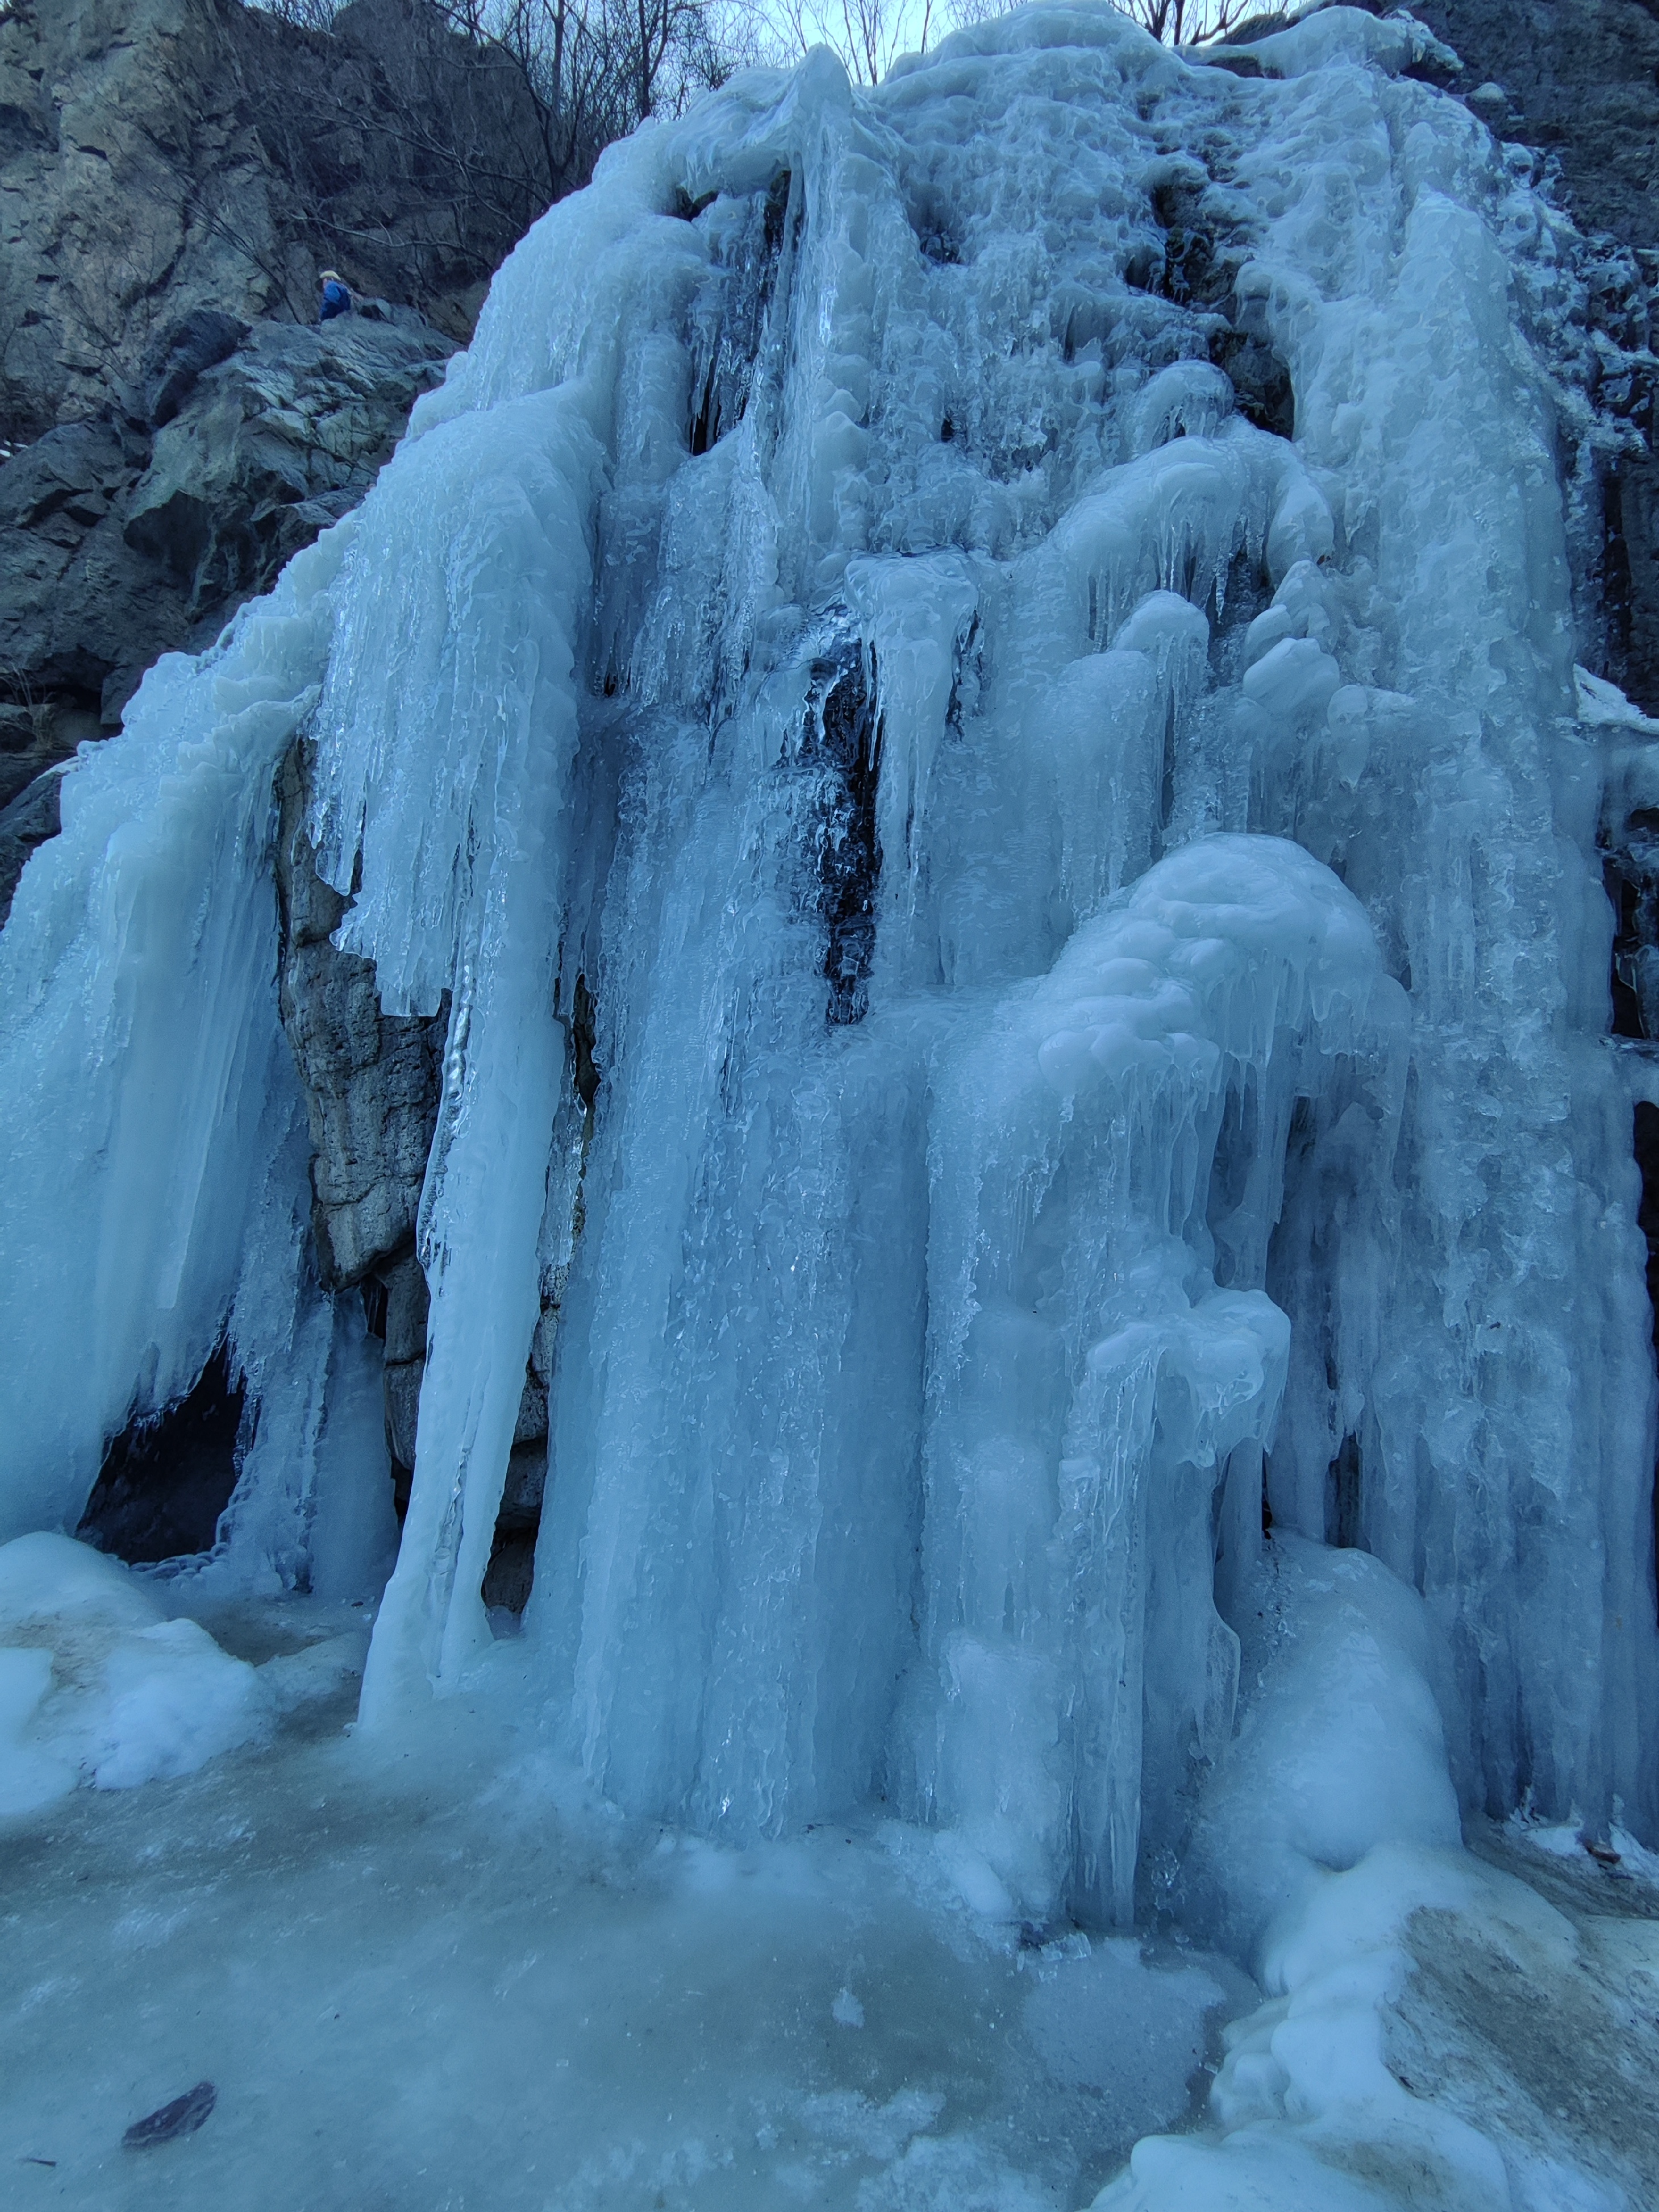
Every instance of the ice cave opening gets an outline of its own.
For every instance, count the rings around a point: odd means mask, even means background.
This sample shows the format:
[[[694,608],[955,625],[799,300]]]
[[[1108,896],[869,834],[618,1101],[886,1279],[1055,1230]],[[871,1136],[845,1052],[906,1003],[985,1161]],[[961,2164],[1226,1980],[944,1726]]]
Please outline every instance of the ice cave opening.
[[[1599,447],[1577,234],[1442,78],[1455,60],[1411,19],[1329,7],[1253,43],[1249,75],[1078,0],[983,22],[858,91],[824,50],[641,129],[529,233],[376,487],[196,659],[163,659],[106,746],[84,748],[0,938],[0,1066],[10,1160],[0,1192],[0,1770],[31,2018],[0,2104],[16,2157],[89,2203],[1255,2207],[1638,2207],[1659,2181],[1659,2137],[1560,2087],[1593,2064],[1638,2104],[1656,2044],[1659,1889],[1613,1942],[1578,1892],[1582,1836],[1639,1888],[1659,1872],[1653,1316],[1646,1273],[1659,726],[1579,662]],[[224,2077],[200,2134],[124,2168],[104,2105],[207,2070]],[[219,1455],[159,1503],[155,1471],[193,1420]],[[1521,1974],[1539,2017],[1467,1993]]]

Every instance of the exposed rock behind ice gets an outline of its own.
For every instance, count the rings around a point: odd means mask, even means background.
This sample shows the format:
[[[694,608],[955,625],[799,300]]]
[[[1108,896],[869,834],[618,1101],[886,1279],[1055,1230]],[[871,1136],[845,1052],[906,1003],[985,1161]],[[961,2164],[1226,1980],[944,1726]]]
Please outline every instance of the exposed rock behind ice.
[[[116,720],[145,669],[164,651],[206,642],[243,599],[268,587],[286,560],[360,500],[402,432],[412,401],[440,379],[453,343],[416,318],[343,317],[320,329],[267,320],[246,330],[228,356],[203,363],[202,316],[185,319],[179,348],[161,349],[151,395],[165,419],[159,428],[116,416],[57,428],[0,466],[0,678],[30,703],[1,711],[0,801],[13,801],[28,781]],[[27,850],[57,829],[55,783],[32,791],[15,815],[0,817],[0,920]]]
[[[128,496],[121,531],[125,544],[155,562],[188,595],[191,610],[225,607],[267,586],[289,555],[356,502],[389,453],[415,397],[437,381],[453,345],[416,319],[380,321],[356,313],[319,328],[273,322],[258,324],[238,349],[195,379],[182,403],[157,431],[148,468]]]

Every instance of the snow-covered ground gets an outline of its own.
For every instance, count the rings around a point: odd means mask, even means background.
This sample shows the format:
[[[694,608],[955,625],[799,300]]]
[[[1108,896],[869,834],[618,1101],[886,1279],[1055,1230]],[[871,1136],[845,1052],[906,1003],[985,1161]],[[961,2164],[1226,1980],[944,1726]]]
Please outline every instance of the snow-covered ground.
[[[1638,2212],[1659,2167],[1649,2089],[1659,2057],[1659,1881],[1638,1845],[1593,1860],[1570,1830],[1516,1821],[1461,1850],[1431,1700],[1410,1667],[1413,1601],[1358,1554],[1335,1564],[1292,1540],[1271,1547],[1246,1648],[1246,1717],[1189,1862],[1142,1936],[1022,1923],[991,1869],[960,1842],[868,1810],[741,1850],[627,1819],[594,1796],[515,1695],[511,1643],[489,1686],[439,1704],[403,1730],[363,1736],[353,1723],[368,1607],[303,1598],[220,1601],[170,1626],[200,1638],[193,1689],[164,1671],[100,1717],[85,1783],[0,1829],[7,1989],[0,2015],[0,2162],[15,2172],[15,2202],[122,2207],[426,2208],[854,2208],[859,2212],[1070,2212],[1099,2201],[1103,2212],[1367,2212],[1428,2203],[1457,2212]],[[94,1559],[60,1564],[61,1614],[7,1626],[96,1691],[86,1589],[121,1572]],[[0,1759],[1,1788],[89,1740],[64,1691]],[[124,2148],[126,2128],[206,2080],[217,2099],[200,2128],[155,2147]],[[228,1751],[217,1667],[239,1676],[246,1743]],[[138,1779],[166,1736],[173,1778]],[[1195,1945],[1182,1917],[1207,1923],[1225,1948]],[[1267,1995],[1233,1962],[1255,1948]]]
[[[1255,1999],[1237,1967],[1176,1942],[1066,1936],[1042,1945],[968,1911],[925,1833],[872,1817],[740,1852],[606,1818],[568,1771],[494,1709],[465,1698],[442,1707],[410,1744],[346,1735],[356,1678],[298,1711],[269,1746],[134,1791],[88,1790],[9,1826],[0,1844],[6,1987],[0,2009],[0,2162],[6,2202],[283,2212],[428,2208],[875,2206],[1016,2209],[1089,2201],[1138,2135],[1198,2118],[1224,2019]],[[342,1610],[301,1600],[242,1606],[213,1616],[222,1641],[262,1660],[276,1646],[335,1649]],[[172,2145],[124,2152],[125,2126],[205,2077],[219,2094],[210,2121]]]

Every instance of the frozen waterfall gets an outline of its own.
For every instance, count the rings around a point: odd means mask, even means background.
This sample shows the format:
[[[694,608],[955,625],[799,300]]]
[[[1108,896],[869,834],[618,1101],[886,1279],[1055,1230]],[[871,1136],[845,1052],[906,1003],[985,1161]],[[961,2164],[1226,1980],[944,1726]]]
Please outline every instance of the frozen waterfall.
[[[755,72],[619,147],[526,238],[380,482],[199,660],[160,663],[114,738],[66,778],[63,834],[30,862],[0,945],[7,1173],[0,1189],[0,1537],[76,1527],[112,1437],[185,1393],[222,1342],[247,1389],[240,1479],[212,1553],[175,1570],[229,1588],[367,1589],[397,1540],[362,1694],[366,1727],[465,1682],[522,1703],[625,1809],[732,1838],[785,1832],[872,1799],[943,1832],[987,1910],[1125,1924],[1151,1886],[1178,1884],[1235,1710],[1265,1517],[1287,1560],[1363,1551],[1423,1595],[1423,1650],[1462,1802],[1659,1831],[1652,1340],[1631,1138],[1632,1069],[1607,1042],[1612,923],[1595,846],[1604,795],[1653,778],[1627,720],[1579,713],[1559,362],[1577,296],[1560,223],[1467,111],[1408,73],[1427,35],[1338,7],[1255,46],[1256,78],[1176,57],[1103,9],[1045,6],[960,34],[866,94],[822,50],[787,79]],[[442,1018],[443,1073],[416,1246],[429,1296],[411,1493],[398,1540],[357,1289],[324,1287],[309,1229],[307,1105],[279,1012],[276,782],[300,775],[305,838],[388,1018]],[[483,1597],[531,1362],[545,1379],[545,1480],[523,1632]]]

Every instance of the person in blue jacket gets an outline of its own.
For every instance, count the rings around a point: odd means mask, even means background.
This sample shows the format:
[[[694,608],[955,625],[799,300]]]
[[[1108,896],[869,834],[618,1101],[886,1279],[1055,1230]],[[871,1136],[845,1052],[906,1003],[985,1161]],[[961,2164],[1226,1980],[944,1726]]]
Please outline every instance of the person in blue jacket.
[[[353,302],[349,290],[337,271],[330,269],[321,271],[320,280],[322,289],[319,325],[350,312]]]

